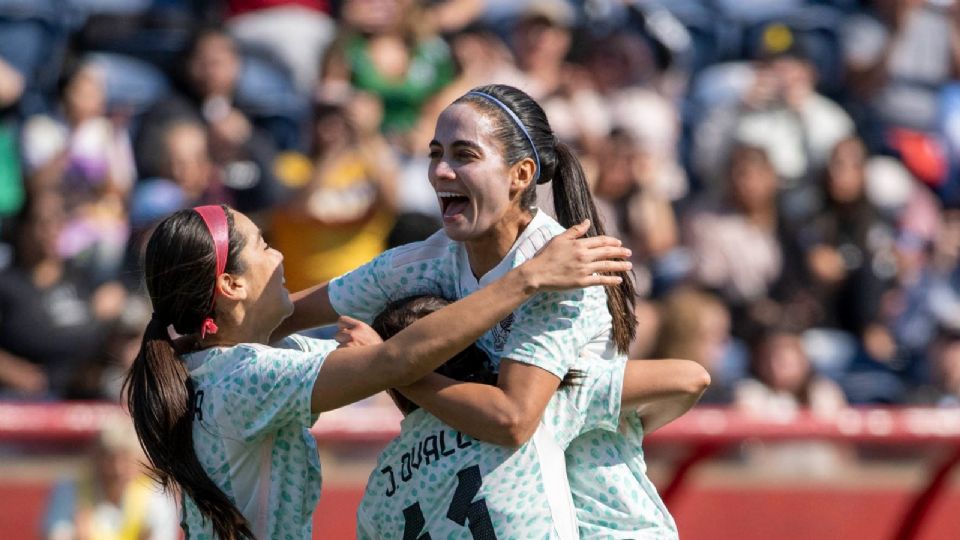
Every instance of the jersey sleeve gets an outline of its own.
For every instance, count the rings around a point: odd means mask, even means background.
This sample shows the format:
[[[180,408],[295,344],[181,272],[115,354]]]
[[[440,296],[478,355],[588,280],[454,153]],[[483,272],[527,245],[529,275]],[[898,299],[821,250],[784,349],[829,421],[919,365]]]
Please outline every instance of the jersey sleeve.
[[[387,251],[366,264],[331,281],[328,287],[328,294],[332,307],[341,315],[347,315],[369,323],[391,302],[415,295],[430,294],[452,298],[453,291],[449,284],[456,282],[451,258],[455,246],[438,232],[428,240],[405,245]]]
[[[331,305],[341,315],[347,315],[369,323],[381,312],[390,300],[389,287],[387,269],[391,266],[390,262],[393,252],[387,251],[364,265],[332,280],[328,287],[328,294]]]
[[[565,449],[576,438],[585,433],[598,429],[617,432],[619,425],[624,370],[626,359],[616,359],[582,362],[576,367],[582,371],[582,375],[574,384],[559,389],[548,405],[542,420],[548,424],[558,444]]]
[[[324,360],[337,344],[333,341],[327,341],[308,352],[297,347],[291,348],[297,339],[283,340],[281,347],[241,346],[237,349],[246,349],[247,356],[236,363],[228,379],[233,396],[229,398],[228,409],[220,412],[228,418],[239,435],[246,440],[253,440],[268,432],[276,431],[279,427],[292,424],[307,427],[315,420],[310,407],[313,387]]]
[[[583,423],[579,435],[596,429],[611,431],[618,431],[621,413],[623,384],[627,358],[619,357],[615,359],[590,364],[590,370],[582,380],[582,384],[577,393],[578,401],[578,408],[583,416]]]
[[[540,293],[529,300],[516,311],[508,340],[503,350],[502,357],[541,368],[561,378],[575,365],[581,351],[595,336],[604,331],[602,326],[610,320],[606,305],[605,294],[600,287],[572,291]]]

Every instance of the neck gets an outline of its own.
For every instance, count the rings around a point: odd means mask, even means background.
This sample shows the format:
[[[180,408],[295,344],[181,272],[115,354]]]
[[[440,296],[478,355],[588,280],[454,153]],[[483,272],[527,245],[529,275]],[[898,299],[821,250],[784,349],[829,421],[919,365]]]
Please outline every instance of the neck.
[[[485,234],[479,238],[465,242],[468,257],[472,271],[475,277],[480,278],[496,266],[507,254],[522,232],[534,218],[529,211],[513,207],[506,215]]]
[[[228,347],[243,343],[250,343],[269,344],[273,328],[267,329],[257,324],[248,317],[239,316],[233,313],[219,315],[222,324],[218,324],[218,330],[216,334],[209,334],[200,341],[201,348],[218,347]]]
[[[746,215],[748,220],[758,226],[765,229],[771,229],[776,228],[777,216],[776,208],[764,208],[762,209],[747,210]]]

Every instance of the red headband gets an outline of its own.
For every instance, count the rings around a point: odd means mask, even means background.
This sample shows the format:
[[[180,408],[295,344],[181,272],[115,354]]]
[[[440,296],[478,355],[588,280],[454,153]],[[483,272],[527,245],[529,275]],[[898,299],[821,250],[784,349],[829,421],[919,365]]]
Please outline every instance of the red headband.
[[[224,273],[229,249],[229,228],[226,213],[220,205],[207,205],[193,208],[202,218],[214,242],[216,255],[216,267],[215,280]],[[201,328],[201,340],[208,334],[214,334],[219,330],[212,318],[208,316],[204,321]],[[216,293],[216,280],[215,282],[213,300],[209,309],[212,313],[215,303]]]

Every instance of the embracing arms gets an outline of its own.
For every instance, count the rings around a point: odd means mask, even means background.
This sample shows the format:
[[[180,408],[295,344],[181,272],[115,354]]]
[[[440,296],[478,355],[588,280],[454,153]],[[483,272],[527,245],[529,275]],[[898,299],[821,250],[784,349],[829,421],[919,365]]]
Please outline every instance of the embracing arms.
[[[578,238],[586,232],[588,225],[586,221],[557,236],[536,256],[487,287],[416,322],[385,342],[368,346],[339,349],[329,354],[313,387],[311,409],[315,412],[333,409],[358,400],[388,388],[408,385],[419,379],[465,348],[536,292],[617,283],[620,278],[601,274],[629,269],[631,263],[613,260],[626,258],[630,253],[615,239],[607,237]]]
[[[548,402],[561,383],[557,377],[540,368],[504,359],[497,386],[460,382],[432,372],[413,385],[397,389],[407,397],[452,427],[479,439],[499,445],[514,447],[524,444],[535,432]],[[645,432],[649,433],[682,415],[694,405],[711,382],[709,375],[701,365],[689,360],[665,359],[661,360],[631,360],[626,363],[622,393],[622,412],[636,411],[639,415]]]

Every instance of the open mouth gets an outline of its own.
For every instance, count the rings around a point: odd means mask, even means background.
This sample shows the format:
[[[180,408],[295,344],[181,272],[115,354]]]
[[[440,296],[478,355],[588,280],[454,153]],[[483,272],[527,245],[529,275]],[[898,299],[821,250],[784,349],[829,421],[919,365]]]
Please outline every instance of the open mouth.
[[[470,198],[462,194],[451,192],[437,192],[440,201],[442,214],[444,218],[451,218],[464,212],[468,207]]]

